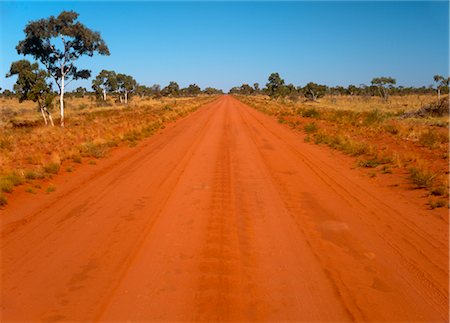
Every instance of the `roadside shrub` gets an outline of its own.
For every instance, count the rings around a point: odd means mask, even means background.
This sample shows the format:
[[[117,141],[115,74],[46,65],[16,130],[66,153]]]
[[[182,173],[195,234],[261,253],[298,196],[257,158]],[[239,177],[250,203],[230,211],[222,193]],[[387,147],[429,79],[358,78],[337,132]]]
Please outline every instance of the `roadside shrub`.
[[[1,192],[5,192],[9,193],[13,191],[14,185],[11,181],[6,178],[2,177],[1,179],[0,177],[0,190]]]
[[[37,178],[38,177],[36,173],[32,171],[28,171],[26,172],[25,173],[25,179],[29,180],[33,180]]]
[[[376,123],[380,123],[384,120],[384,116],[383,115],[378,109],[373,109],[375,110],[370,111],[365,117],[363,121],[363,125],[365,126],[369,126],[374,124]]]
[[[438,145],[444,143],[448,141],[448,136],[437,131],[436,130],[428,129],[428,130],[422,133],[419,137],[419,143],[422,145],[431,149],[435,148]]]
[[[134,130],[128,132],[123,135],[123,140],[127,141],[132,142],[138,141],[140,138],[140,133],[138,131]]]
[[[320,115],[319,111],[314,108],[309,108],[307,109],[302,109],[301,108],[300,113],[302,117],[314,118],[318,119],[320,116]]]
[[[359,160],[357,164],[359,167],[370,168],[374,168],[378,166],[379,165],[377,161],[373,159],[370,159],[366,160]]]
[[[14,185],[12,186],[17,186],[22,184],[23,182],[23,177],[17,173],[15,172],[13,172],[9,174],[5,176],[4,175],[4,179],[11,182]]]
[[[58,163],[53,162],[48,164],[43,167],[45,173],[52,174],[57,174],[59,172],[60,168],[60,164]]]
[[[414,167],[409,169],[409,178],[412,182],[412,183],[416,185],[417,188],[431,188],[434,180],[437,174],[427,169],[423,168],[416,168]]]
[[[309,134],[312,133],[314,133],[318,131],[318,126],[314,123],[309,123],[304,126],[304,131]]]
[[[100,158],[105,156],[106,150],[107,148],[102,144],[96,144],[92,142],[86,142],[81,145],[81,155],[84,157],[89,157]]]

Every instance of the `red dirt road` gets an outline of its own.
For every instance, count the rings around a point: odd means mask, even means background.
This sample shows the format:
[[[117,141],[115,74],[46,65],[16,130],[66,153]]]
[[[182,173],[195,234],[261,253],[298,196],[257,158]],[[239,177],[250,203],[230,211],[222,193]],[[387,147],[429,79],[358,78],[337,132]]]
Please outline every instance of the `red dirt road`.
[[[125,153],[120,151],[92,168],[95,172],[82,171],[57,185],[57,191],[52,194],[18,198],[0,212],[2,237],[1,252],[1,321],[124,321],[143,322],[206,321],[317,321],[328,322],[367,321],[448,322],[448,218],[424,209],[423,205],[397,190],[382,187],[336,161],[326,149],[305,143],[299,135],[278,124],[275,120],[248,107],[229,96],[224,96]]]

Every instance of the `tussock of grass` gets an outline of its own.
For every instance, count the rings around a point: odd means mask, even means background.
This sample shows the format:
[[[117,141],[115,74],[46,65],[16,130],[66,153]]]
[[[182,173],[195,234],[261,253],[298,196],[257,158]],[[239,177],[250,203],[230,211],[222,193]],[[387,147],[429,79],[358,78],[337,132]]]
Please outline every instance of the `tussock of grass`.
[[[48,174],[57,174],[59,172],[60,168],[60,163],[52,162],[50,163],[49,163],[43,167],[44,172]]]
[[[318,131],[318,126],[314,123],[309,123],[304,126],[304,131],[308,134],[314,133]]]
[[[46,192],[46,193],[50,193],[56,191],[56,187],[57,186],[51,185],[47,187]]]
[[[99,143],[90,142],[86,142],[81,145],[81,155],[84,157],[89,157],[100,158],[104,157],[106,153],[107,147],[105,144]]]
[[[362,159],[357,162],[358,167],[370,168],[374,168],[378,166],[380,164],[376,161],[378,160],[370,159]]]
[[[418,188],[431,188],[433,184],[434,179],[436,178],[437,174],[428,169],[424,168],[419,168],[413,167],[408,170],[409,172],[409,178],[412,182]]]

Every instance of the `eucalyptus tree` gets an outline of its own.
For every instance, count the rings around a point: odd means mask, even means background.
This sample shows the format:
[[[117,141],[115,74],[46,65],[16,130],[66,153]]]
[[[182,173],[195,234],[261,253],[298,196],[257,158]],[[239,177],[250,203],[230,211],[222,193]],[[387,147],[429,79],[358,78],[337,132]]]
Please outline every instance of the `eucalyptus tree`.
[[[97,94],[102,96],[103,101],[107,101],[107,93],[109,93],[117,91],[117,76],[115,72],[113,71],[106,70],[102,70],[95,78],[92,82],[92,88]]]
[[[448,89],[450,80],[450,76],[449,78],[446,78],[440,75],[435,75],[433,78],[434,80],[437,84],[437,86],[438,100],[440,100],[441,92],[443,90]]]
[[[170,96],[175,97],[179,96],[180,90],[180,88],[177,82],[171,81],[166,87],[162,89],[161,94],[164,96]]]
[[[21,103],[26,100],[30,100],[38,103],[38,107],[47,126],[48,124],[47,117],[51,125],[54,126],[53,119],[49,110],[52,106],[52,103],[55,96],[50,85],[47,81],[48,76],[46,71],[39,69],[38,63],[32,63],[27,60],[19,60],[11,64],[10,70],[6,76],[6,77],[17,76],[16,82],[14,85],[14,89]]]
[[[389,98],[389,90],[396,84],[396,80],[394,78],[390,77],[376,77],[378,78],[373,78],[371,82],[372,86],[373,86],[377,87],[380,97],[381,97],[387,102]]]
[[[317,84],[313,82],[309,82],[304,88],[303,86],[303,92],[306,98],[311,99],[309,100],[315,101],[319,98],[324,96],[329,88],[325,85],[323,85]]]
[[[138,84],[137,83],[132,76],[127,75],[118,73],[116,77],[117,83],[117,90],[119,94],[119,99],[121,103],[123,103],[127,104],[128,102],[129,96],[135,91]]]
[[[279,97],[283,95],[284,86],[285,82],[280,76],[279,73],[273,73],[269,76],[268,81],[268,83],[266,83],[267,92],[268,94],[271,98],[275,98]]]
[[[29,22],[26,26],[24,30],[26,36],[16,47],[18,54],[31,55],[45,66],[48,72],[53,78],[59,90],[61,121],[61,126],[64,127],[64,94],[66,85],[73,80],[90,78],[90,71],[86,69],[80,70],[75,66],[76,61],[83,56],[92,56],[96,53],[103,55],[109,55],[109,50],[106,44],[98,32],[94,32],[81,23],[77,21],[79,14],[73,11],[62,11],[57,17],[51,16],[48,18]]]

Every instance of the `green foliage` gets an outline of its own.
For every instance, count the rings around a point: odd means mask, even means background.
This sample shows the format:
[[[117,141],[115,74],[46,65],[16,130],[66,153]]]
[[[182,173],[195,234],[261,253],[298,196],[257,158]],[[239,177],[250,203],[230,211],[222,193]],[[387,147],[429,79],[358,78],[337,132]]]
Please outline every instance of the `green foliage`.
[[[196,84],[190,84],[188,87],[181,90],[180,89],[180,94],[183,96],[187,97],[192,96],[198,96],[201,92],[201,88]]]
[[[396,83],[395,79],[391,77],[377,77],[372,79],[371,84],[376,87],[377,87],[380,95],[385,101],[388,101],[389,95],[389,89],[393,88],[393,87]]]
[[[5,76],[9,77],[17,75],[17,79],[14,85],[14,89],[18,97],[20,102],[28,100],[38,103],[38,108],[42,111],[50,115],[49,109],[51,109],[53,100],[55,96],[54,92],[52,91],[51,84],[47,83],[47,79],[48,75],[46,71],[40,70],[37,63],[32,63],[27,60],[22,60],[11,63],[10,72]]]
[[[280,76],[279,73],[273,73],[269,76],[268,81],[268,83],[266,83],[267,93],[271,98],[277,98],[281,96],[283,96],[283,90],[285,82]]]
[[[101,97],[105,102],[107,93],[111,93],[117,91],[118,87],[117,80],[117,75],[114,71],[102,70],[95,78],[92,82],[92,89],[96,92],[97,96]]]
[[[180,89],[178,83],[171,81],[166,87],[161,90],[161,93],[163,96],[178,97],[180,93]]]
[[[86,79],[90,77],[90,70],[80,70],[75,66],[75,62],[82,56],[92,56],[96,53],[103,55],[109,55],[109,50],[99,33],[91,30],[81,23],[77,21],[79,14],[73,11],[62,11],[57,17],[51,16],[46,19],[41,19],[29,22],[24,29],[25,35],[25,39],[19,42],[16,47],[18,54],[30,55],[40,62],[46,67],[47,71],[53,78],[59,90],[61,98],[61,126],[64,126],[64,86],[67,81],[81,79]]]
[[[319,98],[324,96],[326,94],[327,90],[328,89],[326,85],[322,85],[314,83],[315,82],[310,82],[303,88],[303,92],[306,98],[311,99],[309,100],[315,101]]]

